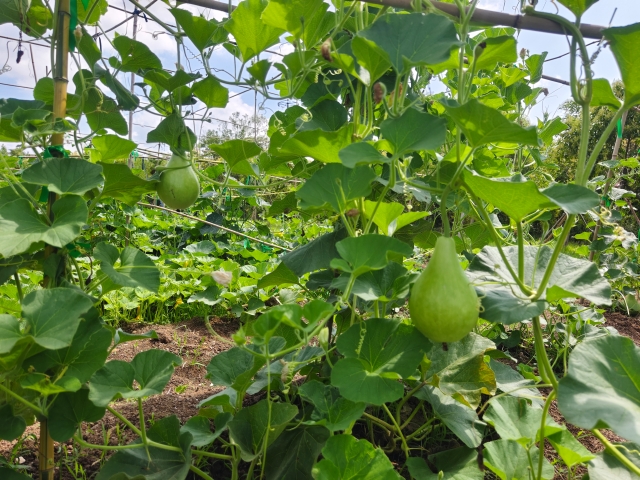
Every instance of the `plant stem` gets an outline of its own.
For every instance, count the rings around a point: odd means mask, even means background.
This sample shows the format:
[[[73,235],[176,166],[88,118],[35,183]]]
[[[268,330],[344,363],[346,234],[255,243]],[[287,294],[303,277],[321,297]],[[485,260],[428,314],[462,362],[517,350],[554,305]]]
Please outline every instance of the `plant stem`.
[[[363,416],[373,422],[378,424],[386,429],[391,432],[396,432],[396,428],[392,425],[380,419],[379,418],[365,412],[364,411]]]
[[[535,349],[537,362],[540,375],[545,383],[550,383],[556,391],[558,383],[545,350],[539,316],[537,316],[532,319],[535,343]]]
[[[495,244],[501,257],[511,276],[525,295],[531,295],[532,292],[528,286],[524,284],[514,270],[506,256],[502,247],[502,240],[495,229],[487,212],[479,199],[469,190],[467,190],[473,201],[477,206],[474,208],[477,213],[483,220],[485,224],[489,229],[490,234],[493,238]]]
[[[194,455],[198,455],[224,460],[230,460],[230,461],[234,459],[234,457],[230,455],[221,454],[199,450],[194,449],[192,452]]]
[[[409,448],[405,437],[402,433],[400,426],[393,415],[390,411],[386,404],[383,403],[382,406],[385,411],[395,426],[397,432],[401,440],[403,446],[403,450],[407,459],[409,458]]]
[[[14,276],[14,279],[17,291],[19,301],[20,301],[21,304],[23,300],[23,293],[21,284],[19,276],[19,273],[16,271],[13,276]]]
[[[110,406],[106,406],[108,411],[122,422],[135,433],[139,436],[142,436],[140,429],[139,429],[125,417]]]
[[[193,472],[199,476],[206,480],[213,480],[213,478],[198,468],[192,465],[190,465],[189,470]]]
[[[537,479],[542,480],[542,473],[544,456],[545,440],[545,432],[546,420],[549,410],[551,404],[557,392],[553,390],[546,399],[543,410],[541,420],[540,433],[538,459],[538,466]]]
[[[524,282],[524,243],[522,221],[516,221],[517,229],[517,233],[518,255],[518,277],[523,284]]]
[[[415,387],[406,394],[398,404],[397,408],[396,409],[396,421],[399,425],[400,421],[400,417],[401,409],[408,400],[413,397],[414,394],[423,387],[426,383],[427,382],[421,382]]]
[[[590,155],[585,167],[582,180],[576,178],[576,182],[580,182],[579,185],[586,185],[597,160],[610,135],[616,127],[618,121],[627,109],[628,108],[623,105],[616,113],[603,132]]]
[[[576,217],[575,213],[567,216],[566,222],[559,237],[541,282],[536,292],[531,299],[533,301],[538,300],[544,292],[550,279],[557,260],[563,248],[569,234],[574,225]]]
[[[149,445],[146,433],[146,429],[144,413],[142,403],[142,398],[137,398],[139,418],[140,430],[140,436],[145,449],[147,454],[148,460],[151,461],[151,457],[149,452],[148,445]]]
[[[619,461],[629,470],[639,476],[640,476],[640,468],[633,463],[626,457],[611,443],[602,434],[598,429],[593,429],[592,432],[600,441],[613,456]]]
[[[16,400],[25,405],[31,409],[36,413],[42,416],[44,416],[42,409],[32,403],[21,397],[0,383],[0,390],[6,394],[12,397]]]

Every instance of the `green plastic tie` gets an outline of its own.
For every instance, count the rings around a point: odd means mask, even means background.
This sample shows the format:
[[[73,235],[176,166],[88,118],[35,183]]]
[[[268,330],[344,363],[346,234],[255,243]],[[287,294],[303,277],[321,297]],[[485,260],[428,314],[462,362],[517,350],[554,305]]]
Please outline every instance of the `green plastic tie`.
[[[617,137],[621,139],[622,137],[623,139],[623,128],[622,119],[619,119],[617,123]]]

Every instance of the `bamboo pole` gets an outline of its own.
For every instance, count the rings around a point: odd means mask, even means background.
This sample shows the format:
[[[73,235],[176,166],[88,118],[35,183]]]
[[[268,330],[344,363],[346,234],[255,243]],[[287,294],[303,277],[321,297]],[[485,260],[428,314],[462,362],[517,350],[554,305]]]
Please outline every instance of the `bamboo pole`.
[[[471,18],[471,22],[476,25],[499,26],[506,26],[522,30],[526,30],[565,35],[568,34],[561,25],[551,20],[525,15],[514,15],[476,8]],[[414,10],[414,0],[360,0],[367,3],[408,10]],[[229,4],[214,0],[181,0],[185,3],[224,12],[229,12]],[[601,40],[602,36],[602,30],[607,27],[590,24],[581,24],[580,30],[584,38]],[[430,2],[436,10],[458,18],[460,13],[457,5],[434,0]]]
[[[54,38],[56,50],[55,55],[55,65],[52,65],[54,85],[53,122],[66,118],[68,74],[69,33],[70,17],[70,1],[78,0],[57,0]],[[54,443],[49,433],[47,418],[40,418],[39,459],[40,480],[54,480],[55,463],[54,456]],[[64,146],[64,133],[52,134],[51,141],[51,146]],[[53,220],[52,206],[56,199],[55,193],[49,193],[48,204],[48,215]],[[45,257],[51,255],[55,250],[48,245],[45,250]],[[45,287],[51,285],[51,279],[44,278]],[[55,286],[55,278],[53,283]]]
[[[70,17],[70,0],[58,0],[58,7],[57,11],[55,39],[56,43],[56,50],[54,72],[53,78],[54,82],[54,96],[53,113],[54,121],[66,118],[68,76],[69,29]],[[51,136],[51,146],[63,145],[64,141],[64,133],[58,133]]]

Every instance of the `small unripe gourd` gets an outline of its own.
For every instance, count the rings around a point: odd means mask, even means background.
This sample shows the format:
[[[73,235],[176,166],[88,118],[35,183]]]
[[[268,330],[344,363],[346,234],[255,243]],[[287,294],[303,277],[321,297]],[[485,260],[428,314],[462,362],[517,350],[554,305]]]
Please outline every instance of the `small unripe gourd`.
[[[455,247],[455,242],[452,237],[438,237],[433,254],[427,266],[414,284],[409,302],[410,315],[413,323],[420,332],[432,341],[445,343],[459,341],[472,331],[476,324],[479,316],[479,301],[474,289],[468,280],[458,260]]]
[[[179,155],[173,154],[161,176],[157,188],[158,195],[164,204],[174,210],[187,208],[194,204],[200,193],[200,186],[198,178],[189,160]]]

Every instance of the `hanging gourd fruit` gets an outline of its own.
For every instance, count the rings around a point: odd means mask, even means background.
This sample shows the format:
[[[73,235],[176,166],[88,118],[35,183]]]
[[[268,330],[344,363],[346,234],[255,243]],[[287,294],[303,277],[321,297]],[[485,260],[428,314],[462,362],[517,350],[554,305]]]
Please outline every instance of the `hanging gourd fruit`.
[[[189,160],[179,155],[173,154],[161,176],[157,188],[158,195],[164,204],[173,209],[185,209],[193,205],[200,193],[200,186],[198,178]]]
[[[446,343],[459,341],[472,331],[476,324],[479,316],[479,301],[474,289],[468,280],[458,260],[454,238],[441,236],[437,240],[433,254],[427,266],[414,284],[409,302],[410,315],[414,325],[421,333],[434,342],[441,342]]]

